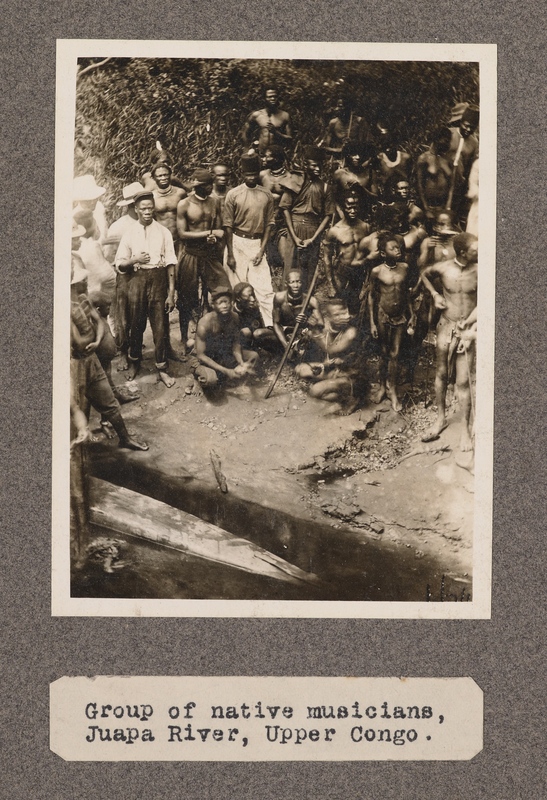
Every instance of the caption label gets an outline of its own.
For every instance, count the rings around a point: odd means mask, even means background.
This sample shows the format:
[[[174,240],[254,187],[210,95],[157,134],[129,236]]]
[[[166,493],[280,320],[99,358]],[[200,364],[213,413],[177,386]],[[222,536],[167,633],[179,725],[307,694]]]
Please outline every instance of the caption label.
[[[469,760],[482,749],[483,721],[483,694],[471,678],[227,677],[63,677],[50,685],[50,748],[67,761],[270,761]]]

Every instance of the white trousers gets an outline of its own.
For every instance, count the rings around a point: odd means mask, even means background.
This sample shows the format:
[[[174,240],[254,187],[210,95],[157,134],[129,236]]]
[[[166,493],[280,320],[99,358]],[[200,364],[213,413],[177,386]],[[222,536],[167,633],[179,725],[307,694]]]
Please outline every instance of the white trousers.
[[[272,285],[270,269],[265,254],[257,267],[252,263],[260,249],[260,239],[246,239],[233,234],[233,251],[236,264],[235,272],[227,268],[232,288],[239,282],[248,282],[253,288],[266,326],[272,326],[272,315],[274,291]]]

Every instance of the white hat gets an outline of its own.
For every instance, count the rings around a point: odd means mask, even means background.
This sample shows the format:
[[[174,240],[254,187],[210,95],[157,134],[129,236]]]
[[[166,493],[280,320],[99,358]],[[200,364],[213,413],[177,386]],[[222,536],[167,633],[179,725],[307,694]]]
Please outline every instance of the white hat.
[[[123,199],[118,201],[116,204],[118,207],[122,207],[130,205],[134,203],[135,195],[143,191],[144,191],[144,186],[138,182],[134,182],[131,184],[123,187],[122,193]]]
[[[78,222],[73,218],[72,225],[72,238],[83,237],[86,233],[86,228],[82,225],[78,224]]]
[[[97,185],[93,175],[85,175],[83,176],[79,176],[74,179],[73,190],[73,199],[76,201],[95,200],[105,194],[106,189]]]

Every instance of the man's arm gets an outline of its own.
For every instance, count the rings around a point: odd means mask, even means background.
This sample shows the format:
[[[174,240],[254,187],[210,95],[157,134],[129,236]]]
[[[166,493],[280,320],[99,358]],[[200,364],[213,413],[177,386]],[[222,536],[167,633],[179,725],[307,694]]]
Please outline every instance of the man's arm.
[[[416,168],[417,190],[421,205],[427,217],[431,217],[432,213],[427,201],[425,194],[424,178],[428,168],[428,154],[426,153],[420,155],[417,161]]]
[[[331,228],[326,235],[324,245],[323,258],[325,269],[325,273],[327,277],[329,296],[334,297],[336,293],[334,272],[333,267],[333,260],[335,255],[336,245],[336,236],[334,232],[334,228]]]
[[[328,226],[333,216],[329,214],[325,216],[317,229],[311,238],[304,240],[301,247],[307,247],[314,243],[323,233]]]
[[[417,262],[418,267],[421,269],[427,266],[429,258],[430,242],[429,236],[421,242],[420,249],[420,253]]]
[[[442,275],[439,269],[439,265],[433,264],[426,268],[421,275],[421,279],[424,285],[431,294],[433,298],[434,304],[437,309],[443,310],[447,308],[447,304],[444,296],[437,292],[430,279],[435,275]]]
[[[256,117],[259,112],[253,112],[248,118],[243,128],[241,136],[243,143],[247,146],[251,144],[254,138],[254,133],[257,126]]]
[[[369,314],[371,333],[374,338],[378,338],[378,330],[375,321],[375,306],[377,285],[378,267],[376,267],[371,271],[370,282],[370,290],[368,296],[368,304]]]
[[[236,372],[219,364],[206,354],[206,342],[207,326],[203,319],[199,321],[196,331],[195,338],[195,349],[197,358],[203,365],[211,368],[231,378],[235,377]]]
[[[290,122],[290,118],[288,112],[284,112],[285,119],[281,126],[278,129],[273,126],[269,129],[273,131],[274,136],[282,140],[282,144],[287,144],[293,139],[292,130]]]
[[[283,347],[286,349],[288,344],[281,322],[281,305],[283,301],[284,292],[274,294],[272,314],[273,328],[276,335]]]

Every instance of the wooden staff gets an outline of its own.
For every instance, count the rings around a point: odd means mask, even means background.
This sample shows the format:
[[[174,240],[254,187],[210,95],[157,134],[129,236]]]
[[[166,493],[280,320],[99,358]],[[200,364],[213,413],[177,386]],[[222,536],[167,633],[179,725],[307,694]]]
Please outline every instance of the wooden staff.
[[[265,399],[268,399],[271,394],[284,366],[295,340],[300,326],[299,322],[296,323],[283,356],[275,375],[266,392]],[[303,304],[300,313],[301,314],[305,313],[310,300],[318,277],[320,262],[320,260],[318,260],[313,277]]]

